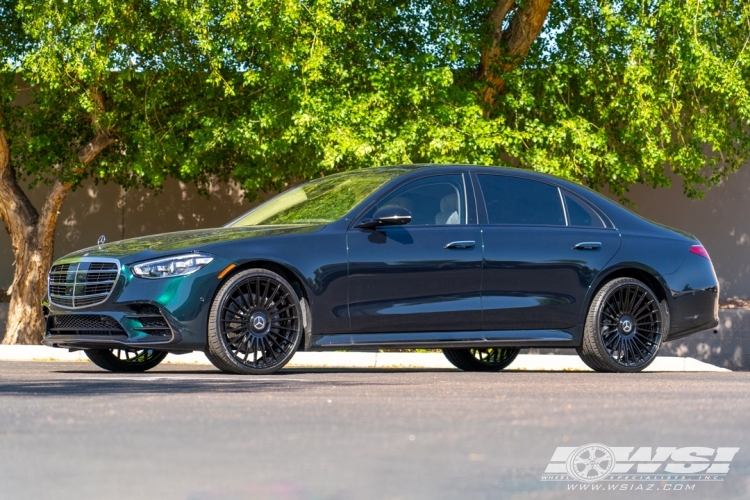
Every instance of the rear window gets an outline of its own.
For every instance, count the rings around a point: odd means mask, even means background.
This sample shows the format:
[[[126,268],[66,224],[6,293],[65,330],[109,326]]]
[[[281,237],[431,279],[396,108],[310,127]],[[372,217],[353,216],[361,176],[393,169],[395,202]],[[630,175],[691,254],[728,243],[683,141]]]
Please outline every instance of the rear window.
[[[479,174],[478,178],[482,190],[490,224],[527,225],[550,225],[565,226],[566,224],[560,193],[557,187],[537,181],[509,176]]]
[[[565,195],[565,199],[568,212],[569,224],[572,226],[577,226],[603,228],[606,226],[597,213],[585,203],[566,193]]]

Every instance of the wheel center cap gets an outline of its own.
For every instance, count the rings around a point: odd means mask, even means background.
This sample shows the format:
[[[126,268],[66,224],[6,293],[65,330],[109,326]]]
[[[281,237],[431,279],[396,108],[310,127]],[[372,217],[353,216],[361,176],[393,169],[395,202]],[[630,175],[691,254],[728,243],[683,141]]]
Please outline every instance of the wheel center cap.
[[[633,321],[630,317],[626,316],[622,316],[619,321],[619,328],[622,333],[626,335],[633,333],[635,326]]]
[[[268,319],[265,313],[260,311],[255,311],[250,317],[250,325],[253,332],[258,333],[262,333],[266,331],[268,326]]]

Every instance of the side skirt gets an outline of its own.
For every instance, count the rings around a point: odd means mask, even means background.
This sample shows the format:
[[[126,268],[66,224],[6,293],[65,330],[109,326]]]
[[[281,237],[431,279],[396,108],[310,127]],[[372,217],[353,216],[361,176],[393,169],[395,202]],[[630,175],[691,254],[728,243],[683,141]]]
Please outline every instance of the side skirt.
[[[574,347],[580,343],[580,326],[567,330],[514,330],[447,332],[418,332],[396,333],[332,334],[312,335],[309,350],[364,349],[383,349],[428,348],[436,349],[458,347],[486,347],[499,346],[536,347]]]

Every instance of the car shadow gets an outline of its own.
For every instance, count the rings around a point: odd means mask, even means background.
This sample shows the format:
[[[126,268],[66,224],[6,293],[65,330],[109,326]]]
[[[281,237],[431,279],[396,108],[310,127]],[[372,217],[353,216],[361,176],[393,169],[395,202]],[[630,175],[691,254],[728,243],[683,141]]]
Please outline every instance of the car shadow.
[[[0,397],[7,396],[98,396],[156,394],[166,395],[231,393],[236,394],[269,393],[285,393],[306,390],[315,387],[335,387],[393,385],[397,384],[373,380],[323,380],[305,379],[298,374],[289,372],[263,376],[247,376],[229,375],[216,371],[152,371],[141,374],[129,374],[113,373],[91,370],[65,370],[50,372],[65,376],[57,378],[47,378],[43,380],[17,380],[0,382]]]

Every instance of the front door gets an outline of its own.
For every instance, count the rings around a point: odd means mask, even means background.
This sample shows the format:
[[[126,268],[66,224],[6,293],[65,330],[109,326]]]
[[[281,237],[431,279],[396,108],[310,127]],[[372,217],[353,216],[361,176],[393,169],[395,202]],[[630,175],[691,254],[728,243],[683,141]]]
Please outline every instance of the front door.
[[[387,195],[362,218],[370,217],[376,209],[390,205],[400,205],[411,212],[412,220],[408,225],[383,227],[375,229],[351,229],[347,236],[349,259],[349,309],[352,333],[431,332],[481,330],[481,311],[480,294],[482,263],[481,234],[476,219],[472,189],[467,190],[472,203],[467,203],[466,174],[455,173],[428,176],[408,182]]]

